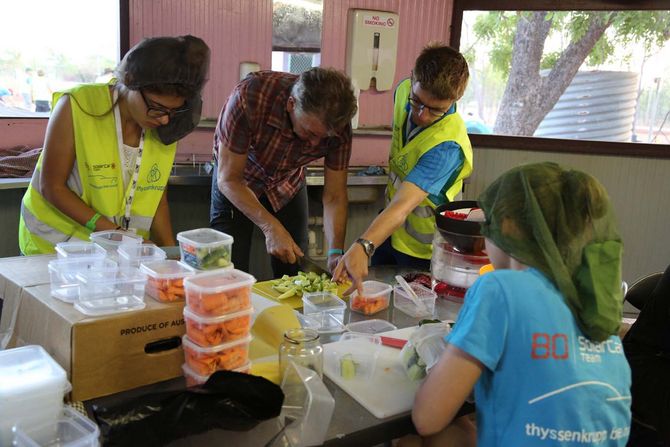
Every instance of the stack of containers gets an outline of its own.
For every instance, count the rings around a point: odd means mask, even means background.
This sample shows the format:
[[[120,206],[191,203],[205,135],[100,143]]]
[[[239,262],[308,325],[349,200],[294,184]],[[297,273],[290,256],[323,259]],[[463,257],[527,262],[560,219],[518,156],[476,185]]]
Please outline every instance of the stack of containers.
[[[48,267],[50,275],[51,293],[53,297],[68,303],[73,303],[79,297],[79,285],[76,276],[79,272],[94,269],[116,270],[116,263],[110,260],[105,259],[106,251],[98,245],[90,242],[77,241],[60,243],[56,245],[57,259],[49,262]]]
[[[253,276],[236,269],[227,269],[203,273],[187,277],[184,281],[186,300],[184,315],[187,333],[183,337],[183,345],[185,356],[183,371],[188,386],[204,383],[216,370],[233,370],[241,372],[250,372],[250,363],[248,357],[248,350],[251,339],[250,332],[253,310],[251,306],[251,289],[256,280]]]
[[[49,438],[55,434],[58,420],[63,410],[63,397],[70,389],[70,385],[67,379],[66,372],[47,353],[41,346],[31,345],[18,348],[0,351],[0,445],[7,446],[12,444],[12,427],[16,425],[21,428],[28,429],[40,428],[39,432],[34,434],[42,438]]]

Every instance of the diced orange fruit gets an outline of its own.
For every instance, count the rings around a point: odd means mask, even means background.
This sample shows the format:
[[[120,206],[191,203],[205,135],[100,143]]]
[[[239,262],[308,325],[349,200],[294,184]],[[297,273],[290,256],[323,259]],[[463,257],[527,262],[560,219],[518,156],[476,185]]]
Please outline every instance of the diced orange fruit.
[[[172,302],[182,300],[184,299],[185,295],[183,283],[183,278],[165,279],[148,276],[147,282],[145,290],[148,295],[162,302]]]
[[[214,346],[242,338],[248,335],[251,323],[251,315],[244,315],[224,321],[210,324],[199,322],[185,316],[186,328],[186,332],[189,338],[197,344],[201,346]]]
[[[251,304],[251,287],[247,286],[221,292],[208,294],[196,292],[190,292],[187,298],[187,304],[194,312],[202,316],[220,316],[229,313],[235,312],[249,308]]]
[[[360,296],[355,296],[351,302],[351,309],[362,313],[366,315],[371,315],[380,311],[388,307],[388,301],[385,297],[379,298],[375,298]]]
[[[248,359],[248,343],[244,343],[213,353],[205,353],[192,349],[184,344],[185,360],[187,364],[195,373],[203,376],[207,376],[218,370],[230,370],[238,368],[244,365]]]

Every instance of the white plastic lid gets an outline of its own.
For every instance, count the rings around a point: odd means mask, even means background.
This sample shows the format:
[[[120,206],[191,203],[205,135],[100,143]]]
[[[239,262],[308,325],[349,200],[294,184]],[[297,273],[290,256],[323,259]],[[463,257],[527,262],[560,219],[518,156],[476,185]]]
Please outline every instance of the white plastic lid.
[[[186,290],[190,290],[202,293],[218,293],[233,289],[250,286],[257,281],[252,275],[236,269],[216,270],[198,274],[188,277],[184,281],[184,286]]]
[[[80,241],[73,241],[69,242],[63,242],[56,244],[55,249],[59,259],[82,258],[103,258],[106,256],[106,252],[104,248],[92,242]]]
[[[192,245],[195,247],[204,247],[220,245],[224,243],[231,244],[233,243],[233,237],[225,233],[209,228],[200,228],[202,229],[197,229],[181,232],[177,234],[177,241]]]
[[[195,274],[195,269],[177,260],[161,260],[155,261],[140,264],[140,271],[154,278],[165,279],[170,279],[181,278]]]
[[[251,315],[254,311],[254,309],[250,308],[237,312],[221,315],[223,316],[209,317],[203,317],[198,315],[193,312],[186,306],[183,310],[184,316],[200,324],[215,324],[227,321],[236,318],[242,317],[247,315]]]
[[[388,294],[392,291],[392,287],[385,283],[377,281],[371,280],[362,282],[363,294],[363,298],[374,298],[378,297],[382,295]],[[352,298],[358,295],[357,289],[352,293],[351,298]]]
[[[252,336],[250,335],[241,339],[236,340],[218,345],[209,347],[203,347],[198,345],[194,342],[189,339],[187,335],[182,335],[182,344],[190,349],[201,353],[210,354],[215,353],[243,344],[248,343],[252,340]]]
[[[42,393],[60,389],[64,393],[68,391],[69,384],[65,370],[39,345],[28,345],[27,346],[0,351],[0,402],[5,402],[10,398],[26,398],[31,393]]]
[[[347,331],[369,334],[373,334],[395,330],[398,328],[389,322],[385,320],[377,319],[371,319],[350,323],[346,327]]]
[[[144,239],[140,236],[127,231],[113,230],[105,230],[107,231],[94,232],[90,234],[90,240],[94,242],[101,241],[103,244],[118,245],[129,243],[137,244],[141,244]]]
[[[151,244],[123,244],[118,249],[118,254],[122,259],[127,260],[156,261],[166,259],[167,255],[166,252],[155,245]]]

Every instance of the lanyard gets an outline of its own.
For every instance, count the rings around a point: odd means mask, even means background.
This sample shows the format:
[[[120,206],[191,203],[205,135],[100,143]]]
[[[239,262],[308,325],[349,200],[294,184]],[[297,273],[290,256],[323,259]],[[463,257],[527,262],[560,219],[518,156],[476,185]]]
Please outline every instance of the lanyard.
[[[125,205],[125,213],[120,224],[124,230],[128,230],[129,228],[131,212],[131,207],[133,202],[136,189],[138,176],[143,152],[144,136],[144,130],[142,129],[139,146],[132,177],[130,181],[129,189]],[[118,102],[114,108],[119,155],[119,159],[123,160],[123,144],[122,124]],[[118,94],[116,88],[113,93],[113,101],[116,102]]]

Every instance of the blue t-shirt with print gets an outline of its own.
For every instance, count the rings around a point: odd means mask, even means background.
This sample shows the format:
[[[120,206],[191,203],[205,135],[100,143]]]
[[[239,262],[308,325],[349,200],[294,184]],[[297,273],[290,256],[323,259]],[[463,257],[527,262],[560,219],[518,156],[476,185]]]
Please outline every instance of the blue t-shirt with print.
[[[625,446],[630,429],[631,375],[618,335],[600,343],[590,342],[579,329],[573,316],[556,287],[538,270],[530,268],[524,271],[500,270],[485,274],[468,290],[463,307],[452,332],[446,337],[447,341],[479,360],[485,367],[475,387],[479,446]]]

